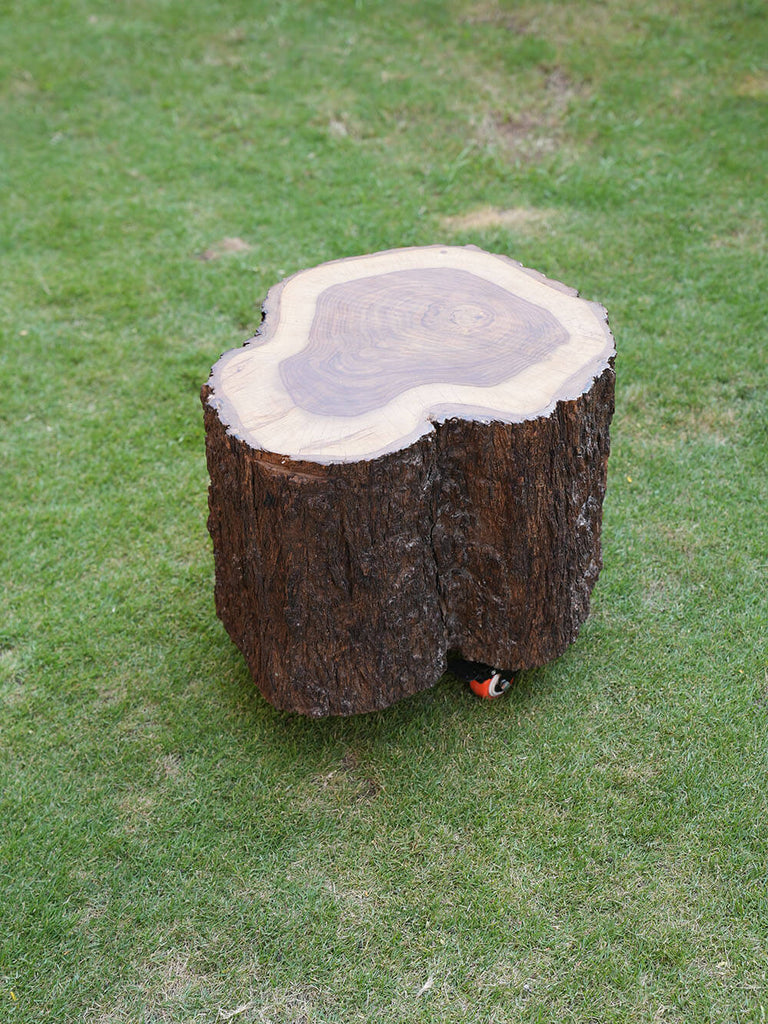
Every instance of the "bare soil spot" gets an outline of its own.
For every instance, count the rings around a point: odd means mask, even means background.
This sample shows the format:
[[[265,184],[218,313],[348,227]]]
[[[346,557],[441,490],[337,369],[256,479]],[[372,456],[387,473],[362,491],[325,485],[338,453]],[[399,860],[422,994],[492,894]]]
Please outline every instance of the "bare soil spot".
[[[497,109],[484,117],[479,126],[479,140],[481,144],[501,149],[514,158],[525,161],[531,161],[549,154],[563,146],[565,142],[564,121],[572,100],[583,92],[562,69],[555,67],[542,74],[537,85],[526,94],[526,106],[505,111]]]
[[[179,999],[188,994],[190,990],[197,988],[202,984],[205,978],[189,967],[190,955],[187,951],[172,951],[162,969],[163,993],[166,999]]]
[[[558,103],[565,105],[577,94],[578,90],[575,84],[567,73],[561,68],[555,67],[547,75],[545,86],[547,92],[550,96],[555,98]]]
[[[169,753],[160,758],[158,764],[161,773],[166,779],[174,781],[179,779],[182,773],[182,761],[180,756],[174,753]]]
[[[342,806],[373,800],[384,790],[379,780],[360,769],[360,761],[357,752],[351,749],[344,754],[336,768],[325,774],[316,777],[317,794],[323,801]]]
[[[748,74],[741,79],[734,90],[736,95],[743,98],[760,99],[768,98],[768,71],[760,71]]]
[[[123,829],[129,834],[133,834],[141,829],[151,821],[156,803],[155,797],[150,793],[137,789],[132,789],[119,801],[118,806],[123,819],[122,824]]]
[[[550,210],[526,207],[516,207],[505,209],[486,205],[462,214],[443,218],[441,226],[452,231],[464,231],[506,228],[515,230],[543,224],[552,218],[554,211]]]
[[[23,70],[18,72],[9,79],[9,89],[12,96],[22,98],[37,94],[40,91],[36,81],[30,72]]]
[[[512,116],[506,117],[497,114],[493,119],[493,126],[496,132],[503,140],[512,145],[517,145],[520,141],[528,139],[538,130],[549,127],[546,119],[529,114],[523,114],[516,117]]]
[[[22,705],[37,692],[37,688],[26,679],[22,669],[22,656],[12,643],[0,644],[0,701],[8,706],[16,707]]]
[[[720,233],[712,238],[710,244],[713,249],[733,249],[742,252],[747,249],[757,252],[765,252],[768,245],[764,224],[760,218],[751,218],[723,233]]]
[[[246,65],[249,59],[248,48],[244,45],[248,40],[248,32],[244,26],[236,26],[223,34],[212,38],[204,55],[203,62],[206,66],[232,68],[239,68]]]
[[[15,665],[18,660],[16,653],[16,649],[13,643],[9,642],[0,644],[0,667],[6,667],[11,665]]]
[[[501,10],[498,3],[485,1],[475,4],[470,14],[462,20],[468,25],[489,24],[504,29],[516,35],[527,35],[530,31],[530,22],[520,13]]]
[[[324,1003],[329,1002],[317,988],[310,986],[304,988],[290,989],[279,991],[275,991],[260,1001],[259,1020],[267,1024],[275,1024],[290,1021],[294,1024],[307,1024],[319,1018],[316,1014],[318,1009],[322,1008]]]
[[[99,692],[99,698],[106,707],[112,707],[120,704],[127,700],[127,686],[121,681],[113,685],[104,685]]]
[[[195,257],[202,261],[208,261],[217,259],[229,254],[250,251],[252,246],[239,237],[225,237],[208,248]]]

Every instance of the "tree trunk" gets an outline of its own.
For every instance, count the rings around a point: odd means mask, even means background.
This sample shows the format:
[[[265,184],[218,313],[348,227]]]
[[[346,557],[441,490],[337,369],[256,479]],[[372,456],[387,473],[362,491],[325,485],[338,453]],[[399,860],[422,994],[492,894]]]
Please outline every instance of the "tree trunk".
[[[264,696],[278,707],[311,715],[350,714],[378,709],[434,684],[445,670],[448,652],[508,669],[533,668],[563,653],[588,615],[590,595],[600,569],[600,531],[614,393],[614,345],[602,307],[579,299],[576,292],[502,257],[469,248],[431,246],[342,260],[296,274],[268,292],[261,331],[243,347],[222,355],[202,391],[210,479],[209,506],[216,572],[215,607]]]

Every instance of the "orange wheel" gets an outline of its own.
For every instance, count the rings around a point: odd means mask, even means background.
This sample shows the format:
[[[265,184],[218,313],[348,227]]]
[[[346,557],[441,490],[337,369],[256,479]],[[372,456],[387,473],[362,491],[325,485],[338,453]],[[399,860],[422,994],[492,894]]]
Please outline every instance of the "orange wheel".
[[[504,678],[498,671],[490,677],[484,680],[474,679],[470,681],[470,687],[474,693],[480,697],[487,699],[492,699],[501,696],[508,688],[511,680]]]

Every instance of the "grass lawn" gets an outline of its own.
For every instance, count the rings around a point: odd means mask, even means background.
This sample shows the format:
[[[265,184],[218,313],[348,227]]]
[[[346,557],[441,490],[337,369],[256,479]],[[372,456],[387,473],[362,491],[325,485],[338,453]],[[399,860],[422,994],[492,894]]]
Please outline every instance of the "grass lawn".
[[[7,0],[0,8],[0,546],[4,571],[0,611],[0,1019],[21,1022],[382,1022],[762,1022],[768,1013],[768,526],[768,188],[768,12],[762,0],[509,2],[489,0]],[[558,662],[525,674],[506,699],[486,705],[451,678],[381,714],[318,722],[276,712],[259,697],[214,612],[200,390],[214,360],[254,332],[265,290],[289,273],[331,258],[438,240],[506,253],[605,304],[618,342],[617,400],[604,527],[604,567],[581,638]]]

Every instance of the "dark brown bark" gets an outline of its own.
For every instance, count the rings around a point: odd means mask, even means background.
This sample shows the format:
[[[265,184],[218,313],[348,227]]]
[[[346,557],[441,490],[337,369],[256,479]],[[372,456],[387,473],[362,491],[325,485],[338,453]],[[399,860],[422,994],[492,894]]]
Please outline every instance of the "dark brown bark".
[[[380,709],[434,684],[445,670],[447,651],[509,669],[533,668],[559,656],[575,638],[589,611],[590,596],[601,566],[600,535],[614,389],[613,359],[580,398],[558,401],[549,415],[516,423],[483,423],[453,418],[403,449],[371,460],[326,465],[293,460],[256,449],[226,431],[205,385],[202,392],[210,479],[209,507],[216,571],[215,599],[218,615],[242,653],[262,694],[277,707],[315,716],[344,715]]]

